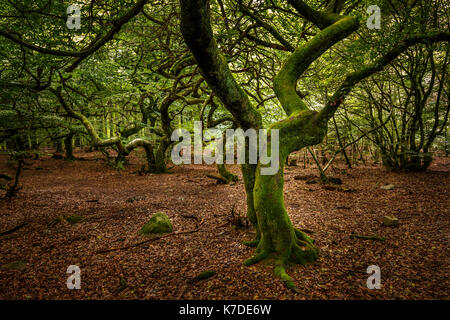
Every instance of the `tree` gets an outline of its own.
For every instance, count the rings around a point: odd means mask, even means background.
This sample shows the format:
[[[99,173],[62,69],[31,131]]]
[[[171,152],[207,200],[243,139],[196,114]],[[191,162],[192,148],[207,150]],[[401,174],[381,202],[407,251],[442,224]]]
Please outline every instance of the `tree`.
[[[383,163],[387,168],[400,170],[415,171],[424,171],[431,163],[432,159],[431,146],[436,137],[442,134],[446,126],[450,109],[449,98],[450,91],[445,86],[447,71],[449,48],[443,49],[445,53],[434,46],[429,46],[425,48],[419,47],[408,49],[403,55],[408,59],[396,61],[379,76],[366,81],[362,86],[365,97],[359,98],[366,101],[369,108],[368,121],[369,126],[374,127],[390,113],[395,112],[397,116],[389,118],[388,123],[382,130],[375,131],[372,140],[380,149]],[[401,80],[397,83],[387,83],[394,75]]]
[[[260,163],[256,166],[244,165],[243,172],[247,195],[248,216],[256,231],[256,254],[244,263],[249,265],[270,257],[275,258],[275,273],[283,279],[288,287],[295,288],[293,281],[285,271],[285,266],[292,262],[299,263],[314,262],[317,258],[318,250],[309,237],[299,230],[295,229],[286,211],[283,200],[283,166],[289,154],[304,147],[320,143],[326,133],[328,120],[332,118],[336,110],[353,87],[362,80],[381,70],[410,46],[422,42],[450,41],[450,33],[437,31],[405,38],[386,53],[378,57],[370,64],[363,66],[358,70],[347,75],[339,87],[319,112],[312,111],[299,96],[296,90],[297,81],[310,65],[332,46],[356,31],[359,25],[358,19],[348,15],[338,15],[343,1],[332,1],[327,10],[317,11],[301,0],[287,1],[307,20],[314,24],[320,30],[312,39],[298,47],[286,60],[273,81],[273,89],[288,118],[271,125],[269,130],[278,129],[280,140],[280,170],[274,175],[261,175],[259,169],[265,166]],[[224,59],[218,49],[211,26],[209,0],[180,0],[181,8],[181,29],[187,45],[195,58],[203,76],[211,88],[234,117],[241,127],[258,129],[262,127],[261,117],[250,102],[246,94],[237,83]],[[270,140],[267,147],[270,151]]]

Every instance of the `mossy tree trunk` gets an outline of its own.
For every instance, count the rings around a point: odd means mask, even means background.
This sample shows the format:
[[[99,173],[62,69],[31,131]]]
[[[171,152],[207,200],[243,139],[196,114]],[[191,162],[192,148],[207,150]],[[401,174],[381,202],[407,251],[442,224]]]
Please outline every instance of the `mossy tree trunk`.
[[[238,181],[238,176],[229,171],[226,167],[225,164],[217,164],[217,168],[220,175],[223,178],[228,182],[226,183],[234,182]]]
[[[224,163],[220,164],[217,164],[217,168],[219,173],[222,178],[226,180],[226,184],[227,183],[235,182],[239,180],[238,176],[229,171]],[[223,153],[226,154],[226,142],[223,147]],[[225,133],[225,131],[222,137],[222,138],[224,142],[226,138]]]
[[[285,208],[283,196],[284,174],[284,164],[290,153],[321,142],[326,133],[327,124],[345,97],[356,83],[380,70],[410,46],[421,41],[439,41],[450,38],[450,33],[436,33],[420,36],[414,36],[401,43],[385,55],[359,70],[348,75],[338,89],[320,112],[309,110],[296,91],[296,84],[299,78],[311,64],[333,45],[357,30],[359,24],[356,18],[340,15],[327,11],[322,12],[313,9],[300,0],[287,1],[305,18],[322,30],[304,45],[296,49],[285,62],[274,81],[274,91],[288,117],[270,127],[269,134],[271,129],[278,129],[280,152],[279,162],[280,168],[275,175],[262,175],[260,170],[263,165],[243,165],[242,168],[247,196],[248,217],[256,230],[256,239],[249,244],[257,246],[256,255],[244,263],[248,265],[269,257],[275,258],[275,273],[284,280],[288,287],[295,287],[290,277],[286,274],[284,266],[291,262],[300,263],[313,262],[317,257],[318,250],[311,239],[293,226]],[[236,82],[225,61],[219,52],[210,26],[209,0],[180,0],[181,8],[181,28],[183,36],[199,67],[203,76],[212,90],[234,117],[239,126],[244,129],[252,128],[257,129],[261,128],[261,118],[249,101],[247,96]],[[271,150],[269,137],[267,149]]]

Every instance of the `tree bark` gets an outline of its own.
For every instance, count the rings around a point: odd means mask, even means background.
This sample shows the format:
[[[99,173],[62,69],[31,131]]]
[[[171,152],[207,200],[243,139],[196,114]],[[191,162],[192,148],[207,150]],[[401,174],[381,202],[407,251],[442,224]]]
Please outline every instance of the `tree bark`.
[[[289,154],[304,147],[320,143],[326,134],[327,123],[354,85],[363,79],[380,70],[394,59],[409,46],[420,41],[441,38],[450,38],[450,33],[439,33],[415,37],[408,39],[370,65],[366,66],[360,70],[349,75],[320,112],[311,111],[298,95],[296,85],[299,78],[313,62],[332,46],[357,30],[359,23],[355,17],[341,16],[331,12],[320,12],[313,9],[300,0],[289,0],[304,18],[312,22],[322,30],[305,44],[296,49],[285,62],[280,71],[274,79],[274,91],[288,118],[272,125],[269,129],[268,150],[271,150],[270,134],[273,129],[279,129],[279,171],[274,175],[262,175],[260,170],[265,165],[242,165],[246,192],[249,219],[256,229],[256,240],[250,243],[257,246],[256,255],[245,262],[247,266],[269,257],[275,258],[275,273],[283,279],[288,287],[295,288],[293,281],[285,271],[284,266],[291,262],[302,263],[311,262],[317,259],[318,250],[308,236],[294,227],[285,209],[283,195],[284,175],[284,164]],[[250,103],[244,91],[240,88],[218,50],[210,24],[209,0],[180,0],[181,8],[181,30],[186,43],[194,57],[203,76],[214,93],[235,118],[238,124],[245,129],[251,128],[258,129],[262,127],[260,116]]]
[[[73,134],[68,134],[64,139],[65,152],[65,156],[66,160],[73,160],[75,159],[73,153]]]

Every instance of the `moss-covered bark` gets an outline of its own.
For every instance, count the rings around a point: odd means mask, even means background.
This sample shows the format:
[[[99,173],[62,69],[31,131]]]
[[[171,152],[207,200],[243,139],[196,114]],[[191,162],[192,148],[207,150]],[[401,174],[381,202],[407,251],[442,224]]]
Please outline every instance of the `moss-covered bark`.
[[[180,0],[181,12],[181,27],[184,38],[200,70],[202,75],[214,93],[235,118],[238,125],[244,130],[251,128],[256,129],[262,128],[262,120],[261,116],[251,104],[247,96],[241,87],[237,83],[226,63],[224,59],[219,52],[211,29],[209,7],[209,0]],[[247,214],[249,219],[257,232],[257,238],[259,238],[259,231],[253,201],[253,190],[256,165],[242,165],[242,169],[247,197]]]
[[[287,60],[274,80],[274,91],[289,118],[275,124],[270,128],[279,130],[280,145],[279,170],[275,175],[261,175],[261,165],[242,165],[246,193],[249,219],[256,229],[256,239],[249,245],[257,245],[256,255],[244,262],[248,265],[269,257],[275,258],[275,272],[291,289],[295,286],[283,267],[290,262],[301,263],[313,262],[317,257],[318,251],[311,239],[293,226],[284,205],[283,194],[284,177],[283,172],[284,164],[289,154],[304,147],[320,143],[325,135],[328,121],[355,84],[374,73],[379,71],[410,46],[420,42],[449,40],[450,36],[449,32],[432,32],[426,35],[413,36],[405,40],[372,63],[349,75],[320,112],[311,111],[298,95],[296,89],[297,81],[310,64],[336,43],[357,30],[359,24],[356,18],[339,15],[335,13],[340,2],[331,1],[328,11],[316,11],[301,0],[287,0],[291,5],[305,18],[322,30],[304,45],[297,48]],[[180,0],[181,8],[181,28],[183,36],[203,76],[214,93],[232,114],[238,123],[244,130],[249,128],[258,129],[262,127],[260,116],[251,105],[244,91],[237,84],[225,61],[218,51],[210,23],[209,0]]]
[[[221,177],[225,179],[227,182],[228,183],[238,181],[238,176],[232,173],[226,168],[225,164],[217,164],[218,171]]]
[[[244,264],[249,265],[269,257],[275,258],[275,271],[285,282],[288,287],[294,288],[294,284],[284,270],[284,266],[292,262],[302,264],[315,261],[318,255],[318,250],[308,236],[299,230],[294,228],[285,208],[283,195],[284,179],[284,165],[289,154],[306,146],[316,144],[321,142],[326,133],[326,128],[320,120],[317,112],[306,110],[293,114],[290,118],[272,125],[271,129],[279,129],[280,156],[279,161],[280,167],[276,175],[262,175],[260,169],[263,165],[259,164],[255,175],[255,182],[253,194],[255,210],[260,233],[260,237],[257,247],[255,256],[247,260]],[[267,149],[271,150],[271,143],[269,138]]]
[[[250,222],[255,230],[256,235],[254,240],[252,241],[245,242],[246,245],[256,247],[258,244],[261,237],[261,234],[254,204],[254,195],[255,177],[256,173],[257,165],[249,164],[243,164],[241,166],[246,194],[247,213],[247,217]]]
[[[312,62],[333,45],[357,29],[358,21],[351,17],[334,17],[330,21],[330,25],[325,28],[306,44],[296,49],[286,61],[274,80],[274,90],[288,118],[275,124],[270,129],[279,129],[279,171],[274,175],[262,175],[259,169],[263,166],[259,163],[256,171],[253,195],[256,214],[261,236],[258,243],[255,256],[244,262],[248,265],[269,257],[275,257],[275,273],[291,288],[295,287],[293,282],[285,271],[284,266],[290,263],[297,263],[301,264],[315,261],[318,256],[318,250],[308,236],[299,230],[295,229],[287,213],[284,203],[283,193],[284,179],[284,166],[289,154],[302,148],[320,143],[326,134],[328,119],[324,119],[319,113],[309,110],[307,106],[296,93],[296,84],[299,77],[309,66]],[[266,149],[271,151],[270,140]]]
[[[167,168],[166,151],[168,147],[169,143],[163,139],[161,139],[160,143],[155,153],[155,161],[150,171],[154,173],[163,173],[167,172]]]

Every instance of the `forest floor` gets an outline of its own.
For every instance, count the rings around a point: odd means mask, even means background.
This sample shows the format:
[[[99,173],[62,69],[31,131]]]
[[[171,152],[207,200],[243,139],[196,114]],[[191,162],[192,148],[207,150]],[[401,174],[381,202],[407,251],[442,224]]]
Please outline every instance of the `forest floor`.
[[[273,267],[265,262],[249,267],[243,266],[243,261],[252,255],[254,249],[241,244],[253,236],[251,228],[238,228],[229,223],[232,209],[245,215],[245,195],[242,181],[229,185],[219,185],[205,175],[217,173],[214,166],[196,165],[174,167],[169,174],[138,174],[139,158],[132,158],[126,170],[118,171],[108,166],[98,153],[85,153],[78,150],[75,155],[86,160],[73,162],[51,159],[49,153],[38,160],[28,160],[21,181],[23,188],[14,199],[0,199],[0,233],[24,223],[28,223],[15,232],[0,237],[0,299],[449,299],[449,229],[450,159],[437,159],[426,173],[395,173],[376,166],[331,171],[332,175],[341,179],[344,184],[331,187],[307,183],[305,176],[318,174],[314,168],[286,167],[285,202],[294,226],[314,231],[312,235],[320,249],[320,258],[315,264],[291,266],[288,270],[301,292],[295,293],[287,289],[273,274]],[[165,212],[172,220],[175,232],[196,230],[190,233],[173,234],[135,247],[103,253],[98,251],[132,245],[147,239],[138,232],[152,214],[160,211]],[[69,290],[66,286],[68,265],[78,265],[81,269],[81,290]],[[369,290],[366,285],[368,275],[366,270],[372,264],[381,268],[381,289]],[[400,221],[399,227],[391,228],[380,225],[384,215],[395,215]],[[377,235],[385,238],[385,242],[350,238],[352,232],[364,235]],[[0,156],[0,172],[13,174],[5,156]],[[193,281],[194,276],[211,269],[216,275],[204,280]],[[74,214],[83,216],[82,222],[70,224],[64,218]],[[380,186],[394,183],[394,190],[381,190]],[[232,170],[239,174],[239,167],[233,165]]]

